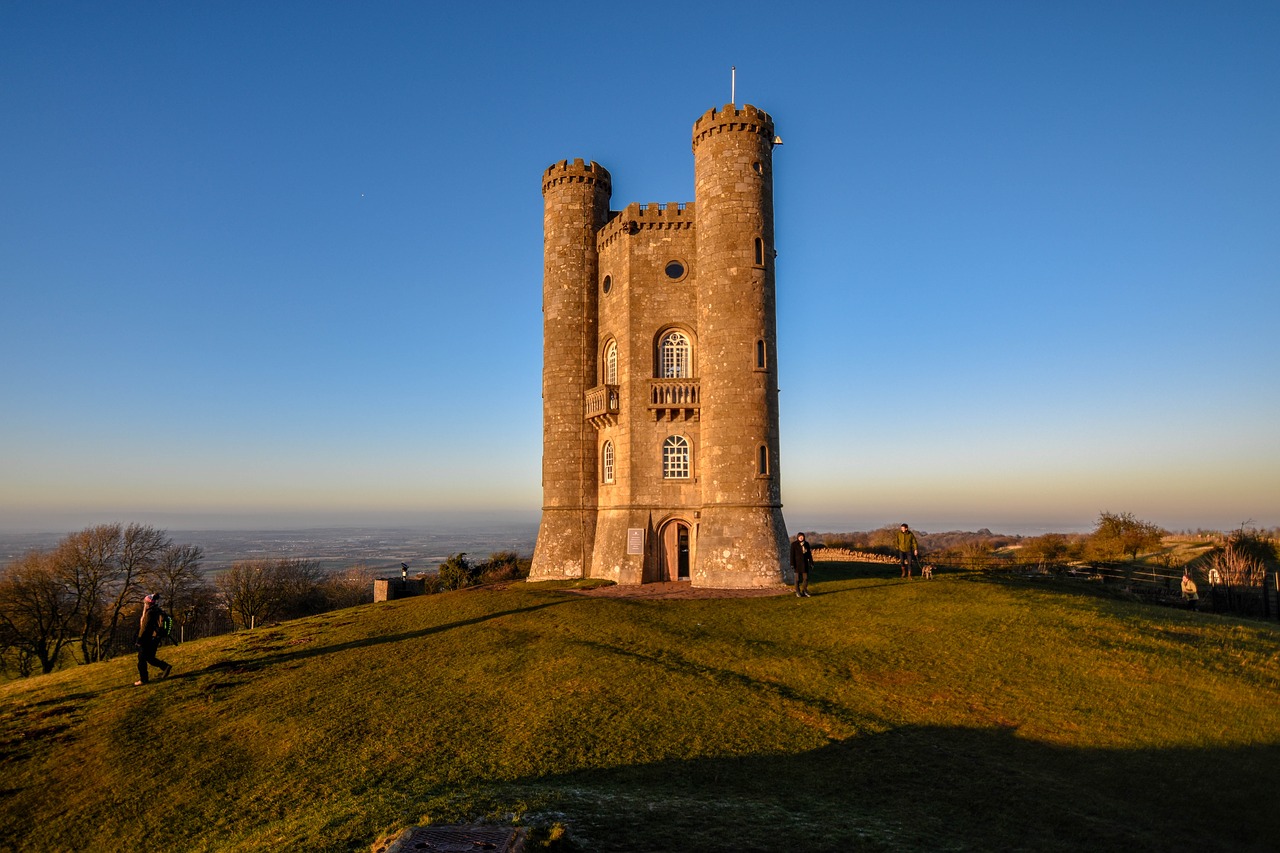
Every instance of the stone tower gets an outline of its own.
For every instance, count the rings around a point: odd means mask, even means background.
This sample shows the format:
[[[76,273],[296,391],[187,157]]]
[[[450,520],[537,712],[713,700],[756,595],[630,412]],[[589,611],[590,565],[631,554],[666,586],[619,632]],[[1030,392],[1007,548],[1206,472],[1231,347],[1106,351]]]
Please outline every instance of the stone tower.
[[[695,202],[636,204],[610,211],[610,174],[596,163],[561,161],[543,173],[544,225],[543,513],[530,579],[598,577],[625,583],[688,579],[695,587],[765,587],[790,579],[780,492],[772,185],[773,121],[753,106],[729,106],[703,114],[694,124]]]

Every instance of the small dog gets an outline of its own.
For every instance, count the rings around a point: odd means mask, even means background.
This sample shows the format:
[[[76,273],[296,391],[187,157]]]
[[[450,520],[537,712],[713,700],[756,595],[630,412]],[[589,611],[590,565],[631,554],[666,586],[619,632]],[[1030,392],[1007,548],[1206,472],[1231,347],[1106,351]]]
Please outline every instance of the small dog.
[[[921,563],[921,576],[925,579],[933,579],[933,567],[927,563]]]

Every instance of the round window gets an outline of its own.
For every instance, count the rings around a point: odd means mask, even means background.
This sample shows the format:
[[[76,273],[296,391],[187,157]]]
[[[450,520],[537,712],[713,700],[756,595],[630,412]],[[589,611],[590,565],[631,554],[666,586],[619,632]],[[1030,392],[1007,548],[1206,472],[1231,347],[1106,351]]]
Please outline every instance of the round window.
[[[685,276],[685,268],[684,264],[677,260],[673,260],[668,262],[665,268],[665,273],[667,277],[673,280],[679,280]]]
[[[602,289],[605,294],[607,294],[611,291],[612,283],[611,276],[606,275],[603,280],[602,285]]]

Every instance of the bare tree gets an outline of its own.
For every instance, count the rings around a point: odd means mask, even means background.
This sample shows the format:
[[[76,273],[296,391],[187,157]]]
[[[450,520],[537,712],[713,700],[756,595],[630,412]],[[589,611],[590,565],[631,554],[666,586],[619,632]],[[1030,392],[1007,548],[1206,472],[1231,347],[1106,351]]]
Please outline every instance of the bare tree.
[[[250,627],[258,621],[263,621],[271,615],[275,604],[275,560],[249,560],[235,562],[215,579],[215,585],[223,596],[229,609],[237,621],[244,627]]]
[[[70,535],[60,543],[54,555],[55,564],[64,580],[74,591],[80,614],[80,628],[79,639],[82,662],[87,663],[101,658],[102,605],[114,575],[114,553],[122,533],[121,524],[112,524],[92,527]]]
[[[292,558],[277,560],[274,571],[274,590],[276,597],[271,615],[283,618],[292,618],[322,611],[324,606],[321,584],[324,576],[317,562],[313,560]]]
[[[119,524],[99,525],[70,535],[59,545],[54,558],[64,579],[75,591],[81,616],[80,644],[83,663],[109,658],[111,652],[110,641],[117,629],[122,612],[140,595],[139,583],[149,575],[156,565],[160,554],[172,544],[165,532],[146,525],[134,523],[126,527]]]
[[[198,598],[198,593],[207,586],[200,568],[204,555],[203,548],[195,545],[176,545],[170,544],[159,555],[150,576],[155,591],[161,595],[161,604],[178,618],[184,617],[192,612]]]
[[[323,579],[320,586],[325,602],[326,609],[339,609],[372,602],[374,581],[378,573],[364,565],[356,565],[340,572],[332,573]]]
[[[63,648],[73,637],[73,623],[77,616],[76,595],[61,577],[52,554],[48,552],[31,551],[7,566],[0,575],[0,647],[16,652],[19,674],[30,675],[32,658],[38,661],[43,673],[50,673],[58,664]]]
[[[107,636],[114,637],[122,611],[145,593],[140,586],[153,572],[160,555],[173,544],[165,532],[146,525],[134,523],[125,528],[120,544],[115,587],[115,597],[111,604]]]

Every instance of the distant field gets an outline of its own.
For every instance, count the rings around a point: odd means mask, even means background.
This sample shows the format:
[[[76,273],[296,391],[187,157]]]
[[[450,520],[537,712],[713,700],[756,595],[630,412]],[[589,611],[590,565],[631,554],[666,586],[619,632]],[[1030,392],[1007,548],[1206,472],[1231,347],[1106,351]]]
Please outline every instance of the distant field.
[[[380,834],[414,823],[488,820],[565,825],[578,848],[604,851],[741,850],[1273,850],[1280,835],[1280,811],[1270,805],[1280,782],[1280,630],[1270,624],[1111,600],[1053,582],[947,574],[933,581],[899,581],[893,566],[820,563],[813,598],[644,601],[585,597],[560,584],[513,584],[371,605],[163,650],[176,667],[173,679],[136,690],[131,659],[0,685],[0,839],[13,850],[364,851]]]

